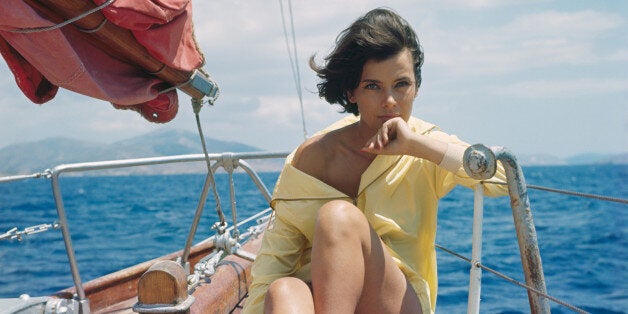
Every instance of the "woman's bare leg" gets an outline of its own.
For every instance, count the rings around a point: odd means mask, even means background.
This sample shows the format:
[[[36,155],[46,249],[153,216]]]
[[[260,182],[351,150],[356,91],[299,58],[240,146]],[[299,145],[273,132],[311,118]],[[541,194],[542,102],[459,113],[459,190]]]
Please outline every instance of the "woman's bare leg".
[[[350,203],[342,201],[333,201],[324,205],[320,210],[318,215],[312,251],[312,284],[315,308],[317,313],[420,313],[420,305],[417,297],[403,274],[395,264],[391,257],[361,211]]]
[[[297,278],[291,277],[283,277],[272,282],[268,290],[265,298],[264,309],[264,313],[303,313],[305,314],[314,313],[313,297],[309,286],[303,281]]]

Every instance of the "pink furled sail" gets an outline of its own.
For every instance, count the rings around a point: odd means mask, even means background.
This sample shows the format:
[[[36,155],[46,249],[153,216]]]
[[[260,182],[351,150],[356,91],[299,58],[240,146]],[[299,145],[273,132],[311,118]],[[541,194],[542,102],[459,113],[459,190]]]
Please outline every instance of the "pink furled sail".
[[[81,20],[53,30],[40,30],[32,32],[22,32],[27,29],[47,28],[67,19],[68,11],[84,3],[73,0],[1,0],[0,5],[0,52],[14,75],[17,85],[32,102],[42,104],[54,98],[59,87],[92,97],[111,102],[115,108],[136,110],[149,121],[162,123],[172,120],[176,115],[178,108],[178,100],[175,88],[165,91],[174,85],[185,83],[194,70],[203,66],[204,59],[195,42],[192,23],[192,5],[190,0],[159,0],[147,1],[117,0],[97,12],[88,15],[83,20],[101,18],[104,32],[97,28],[89,32],[80,31]],[[113,42],[128,38],[135,43],[122,43],[115,47],[102,40],[102,36],[117,31],[122,35],[133,34],[126,36],[112,36]],[[122,48],[139,46],[143,51],[140,55],[128,56]],[[147,68],[146,64],[138,64],[137,60],[157,64],[157,68]],[[88,7],[104,4],[108,0],[94,0]],[[165,68],[167,73],[176,73],[175,78],[168,80],[168,76],[163,74]],[[58,2],[71,2],[65,7]]]

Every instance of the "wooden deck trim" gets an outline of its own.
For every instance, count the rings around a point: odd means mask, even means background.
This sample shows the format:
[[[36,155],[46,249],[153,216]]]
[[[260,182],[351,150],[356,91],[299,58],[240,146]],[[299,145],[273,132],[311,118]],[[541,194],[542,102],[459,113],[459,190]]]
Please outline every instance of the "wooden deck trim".
[[[191,313],[224,313],[239,312],[238,305],[242,305],[244,300],[248,293],[248,288],[252,280],[251,275],[252,262],[233,255],[224,258],[216,269],[216,273],[212,276],[210,282],[199,285],[191,294],[195,297],[195,301],[191,308]],[[90,281],[84,284],[85,293],[90,303],[91,312],[95,314],[110,313],[134,313],[131,308],[137,301],[137,288],[139,280],[146,270],[157,261],[166,260],[173,260],[182,254],[181,250],[104,276]],[[193,247],[189,257],[191,268],[203,257],[211,253],[215,248],[213,242],[207,242]],[[243,250],[256,254],[261,246],[261,235],[256,238],[252,238],[242,246]],[[75,293],[75,288],[69,288],[56,293],[60,297],[66,297]]]
[[[137,286],[139,279],[146,270],[157,261],[164,260],[174,260],[182,254],[182,250],[154,259],[150,260],[87,282],[83,285],[87,298],[89,299],[91,311],[96,314],[99,310],[113,306],[118,303],[131,298],[136,298],[137,294]],[[189,259],[192,267],[203,257],[211,253],[214,249],[214,244],[211,242],[205,242],[191,248]],[[65,297],[72,295],[76,292],[74,287],[60,291],[56,295],[60,297]]]

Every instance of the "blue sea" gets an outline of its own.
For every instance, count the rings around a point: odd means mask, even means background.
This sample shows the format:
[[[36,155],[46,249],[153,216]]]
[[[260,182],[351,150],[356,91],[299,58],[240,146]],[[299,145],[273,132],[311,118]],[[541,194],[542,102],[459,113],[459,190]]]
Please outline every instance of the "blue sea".
[[[144,175],[128,176],[61,177],[61,187],[81,277],[84,282],[128,266],[178,250],[184,246],[205,177],[201,175]],[[628,309],[628,254],[626,237],[628,205],[536,190],[528,190],[537,232],[547,288],[550,295],[593,313],[626,313]],[[17,297],[24,292],[33,296],[50,294],[73,285],[60,230],[52,230],[26,237],[21,241],[0,241],[0,297]],[[628,166],[608,165],[579,166],[523,167],[528,184],[628,199]],[[58,221],[49,181],[44,178],[0,184],[0,235],[14,227],[20,228]],[[519,281],[524,281],[511,211],[508,198],[485,199],[482,263]],[[473,192],[465,188],[456,188],[440,202],[437,243],[470,258],[473,208]],[[437,248],[439,279],[437,313],[466,313],[469,279],[469,264]],[[482,295],[480,307],[482,313],[529,313],[526,291],[484,270],[482,280]],[[244,173],[235,173],[236,197],[240,220],[268,205],[255,186]],[[215,206],[210,194],[195,241],[214,234],[210,227],[216,219]],[[229,193],[226,187],[227,175],[219,172],[216,177],[226,217],[231,220]],[[260,173],[261,178],[271,191],[279,173]],[[551,302],[553,313],[572,313],[569,309]]]

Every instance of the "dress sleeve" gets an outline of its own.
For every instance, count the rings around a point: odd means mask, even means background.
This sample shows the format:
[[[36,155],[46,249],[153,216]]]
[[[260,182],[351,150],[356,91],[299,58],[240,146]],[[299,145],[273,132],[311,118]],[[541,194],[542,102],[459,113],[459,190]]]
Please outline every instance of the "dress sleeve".
[[[463,158],[464,152],[470,145],[460,140],[455,136],[439,131],[435,131],[432,135],[439,139],[448,143],[448,147],[444,157],[436,171],[436,191],[439,198],[443,197],[457,185],[460,185],[471,188],[481,181],[469,177],[466,173],[463,166]],[[508,191],[506,185],[496,184],[483,184],[484,194],[492,197],[508,195]],[[498,162],[496,174],[490,181],[506,182],[505,171],[500,161]]]
[[[305,238],[302,233],[289,222],[284,220],[281,215],[276,215],[273,225],[265,232],[260,250],[252,267],[252,274],[253,280],[249,290],[249,296],[244,307],[243,313],[263,313],[264,305],[264,299],[269,285],[276,279],[292,275],[297,269],[300,260],[302,255]]]

